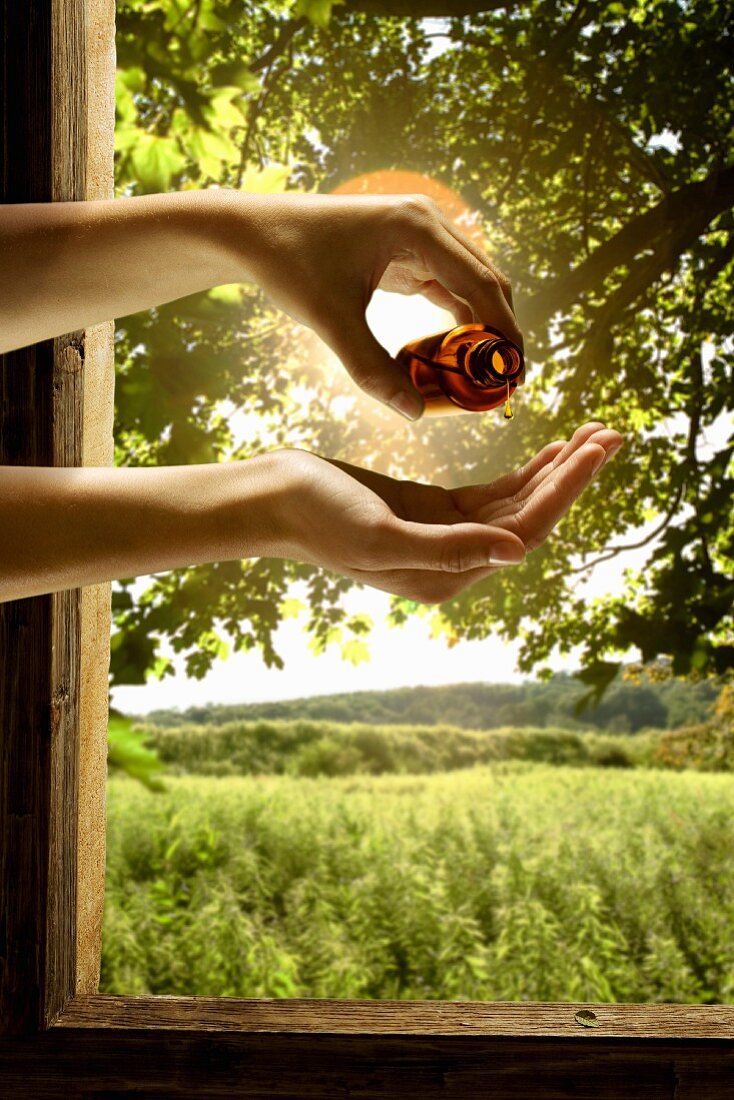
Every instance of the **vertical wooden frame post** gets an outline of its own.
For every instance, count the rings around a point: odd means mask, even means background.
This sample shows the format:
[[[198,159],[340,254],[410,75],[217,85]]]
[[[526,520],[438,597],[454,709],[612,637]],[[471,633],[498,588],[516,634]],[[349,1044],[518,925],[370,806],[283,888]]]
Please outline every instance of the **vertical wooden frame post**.
[[[103,585],[0,605],[0,1097],[27,1100],[73,1096],[247,1097],[262,1100],[341,1096],[521,1100],[730,1100],[734,1095],[734,1010],[733,1006],[529,1004],[101,996],[97,993],[104,877],[104,803],[111,586]],[[114,0],[0,0],[0,202],[69,201],[112,197],[114,118]],[[108,465],[112,463],[113,358],[112,322],[0,356],[0,465]],[[596,1028],[586,1029],[576,1019],[577,1009],[590,1007],[596,1012]]]
[[[97,586],[0,604],[0,1020],[3,1031],[20,1033],[51,1024],[76,992],[93,993],[98,985],[104,874],[104,811],[110,585]],[[3,203],[65,201],[112,197],[114,106],[114,0],[0,0],[0,89],[3,124],[0,134],[0,199]],[[113,325],[109,323],[29,346],[0,357],[0,464],[58,466],[112,464]]]
[[[76,979],[76,836],[80,629],[80,590],[0,604],[0,714],[3,787],[0,803],[2,918],[0,988],[2,1028],[20,1032],[51,1024],[74,994]],[[2,203],[78,200],[85,196],[84,4],[31,0],[26,4],[2,0],[3,90]],[[3,355],[0,413],[0,462],[13,465],[79,465],[81,461],[84,333],[75,333]]]

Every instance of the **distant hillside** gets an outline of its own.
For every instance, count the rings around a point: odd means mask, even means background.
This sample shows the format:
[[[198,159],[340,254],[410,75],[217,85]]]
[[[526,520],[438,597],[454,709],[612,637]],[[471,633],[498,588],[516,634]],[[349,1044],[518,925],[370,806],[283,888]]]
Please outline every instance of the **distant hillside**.
[[[519,685],[471,683],[325,695],[277,702],[227,705],[206,704],[185,709],[157,710],[133,718],[162,728],[187,724],[218,725],[235,721],[252,721],[260,719],[325,720],[342,723],[357,722],[371,724],[429,725],[446,724],[470,730],[497,729],[503,727],[557,727],[574,730],[595,729],[618,733],[634,733],[642,729],[675,729],[707,719],[718,693],[718,686],[708,680],[697,684],[672,679],[661,683],[618,681],[611,687],[600,706],[577,717],[573,708],[586,689],[570,675],[560,673],[547,682],[527,681]]]

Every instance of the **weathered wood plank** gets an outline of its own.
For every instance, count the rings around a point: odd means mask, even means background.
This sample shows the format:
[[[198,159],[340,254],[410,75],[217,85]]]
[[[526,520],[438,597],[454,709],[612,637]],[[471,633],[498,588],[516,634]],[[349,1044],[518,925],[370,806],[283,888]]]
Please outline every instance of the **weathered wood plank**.
[[[734,1051],[734,1005],[532,1003],[298,999],[253,999],[197,997],[95,995],[75,998],[55,1025],[61,1029],[93,1028],[122,1030],[150,1028],[200,1032],[291,1033],[379,1036],[464,1036],[468,1034],[496,1037],[628,1039],[722,1041]],[[595,1013],[599,1025],[588,1029],[573,1018],[579,1009],[590,1009]]]
[[[431,1002],[278,1001],[196,998],[72,997],[75,974],[79,652],[79,592],[0,605],[0,1027],[0,1095],[37,1100],[62,1095],[96,1097],[238,1096],[255,1098],[336,1097],[447,1097],[556,1098],[710,1100],[734,1096],[734,1010],[731,1006],[482,1004]],[[79,0],[0,0],[1,71],[0,202],[85,198],[84,3]],[[77,333],[12,353],[0,361],[0,463],[80,464],[85,334]],[[593,1007],[600,1026],[586,1030],[573,1019],[580,1007]],[[88,961],[80,984],[94,985],[97,960]],[[86,883],[100,882],[98,852]],[[31,1036],[19,1034],[56,1020],[56,1024]],[[94,0],[99,10],[104,3],[113,19],[112,0]],[[109,439],[97,459],[109,462]],[[99,929],[90,916],[91,942]]]
[[[82,588],[81,625],[79,768],[77,898],[76,930],[77,948],[76,994],[95,994],[99,984],[105,872],[107,743],[111,618],[111,585],[107,583]],[[87,138],[86,197],[89,201],[114,198],[115,44],[115,0],[84,0],[86,7]],[[85,331],[82,462],[84,466],[112,466],[114,461],[114,322],[109,321]]]
[[[75,992],[75,927],[80,591],[71,590],[57,594],[0,604],[0,1029],[18,1033],[49,1024]],[[0,200],[4,203],[73,200],[84,198],[84,5],[73,0],[0,0],[0,113]],[[0,356],[0,464],[41,465],[77,465],[81,462],[83,333],[74,333]]]
[[[100,1098],[124,1097],[240,1097],[255,1100],[302,1100],[338,1097],[425,1100],[432,1098],[519,1100],[681,1100],[730,1100],[734,1092],[734,1055],[731,1042],[715,1042],[600,1039],[590,1033],[560,1038],[433,1035],[285,1034],[233,1031],[76,1029],[56,1026],[34,1038],[0,1038],[0,1078],[13,1100],[36,1100],[63,1095]]]

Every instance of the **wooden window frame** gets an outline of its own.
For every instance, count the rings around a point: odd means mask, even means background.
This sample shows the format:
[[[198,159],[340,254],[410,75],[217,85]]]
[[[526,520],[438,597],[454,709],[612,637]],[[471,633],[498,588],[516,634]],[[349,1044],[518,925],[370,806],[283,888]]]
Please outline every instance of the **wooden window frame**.
[[[97,994],[104,880],[104,804],[110,585],[0,604],[0,1094],[4,1097],[235,1096],[265,1098],[348,1096],[370,1097],[633,1098],[734,1098],[734,1007],[724,1006],[365,1001],[106,996]],[[111,197],[114,118],[114,0],[0,0],[2,52],[2,202],[55,201]],[[0,361],[0,463],[38,465],[112,464],[113,324],[10,352]],[[574,1018],[580,1008],[593,1008],[598,1026],[585,1028]]]

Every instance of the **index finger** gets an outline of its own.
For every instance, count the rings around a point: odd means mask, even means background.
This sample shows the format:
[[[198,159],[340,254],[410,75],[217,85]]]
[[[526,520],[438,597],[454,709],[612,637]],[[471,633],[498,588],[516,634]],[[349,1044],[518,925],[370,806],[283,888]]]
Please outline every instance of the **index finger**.
[[[492,505],[503,498],[512,497],[519,493],[536,474],[552,462],[566,445],[565,440],[557,440],[546,445],[534,456],[520,468],[500,477],[493,482],[464,486],[450,490],[451,496],[459,510],[466,514],[472,513],[483,506]]]
[[[422,255],[424,262],[440,284],[453,294],[468,303],[482,322],[496,326],[508,338],[523,348],[523,338],[514,314],[504,294],[497,273],[483,262],[441,223],[434,224],[428,228],[422,243]]]
[[[514,308],[511,283],[507,276],[497,268],[485,251],[469,237],[465,235],[443,211],[439,205],[439,214],[443,225],[454,238],[474,255],[476,259],[494,273],[500,284],[501,289],[514,315]]]

